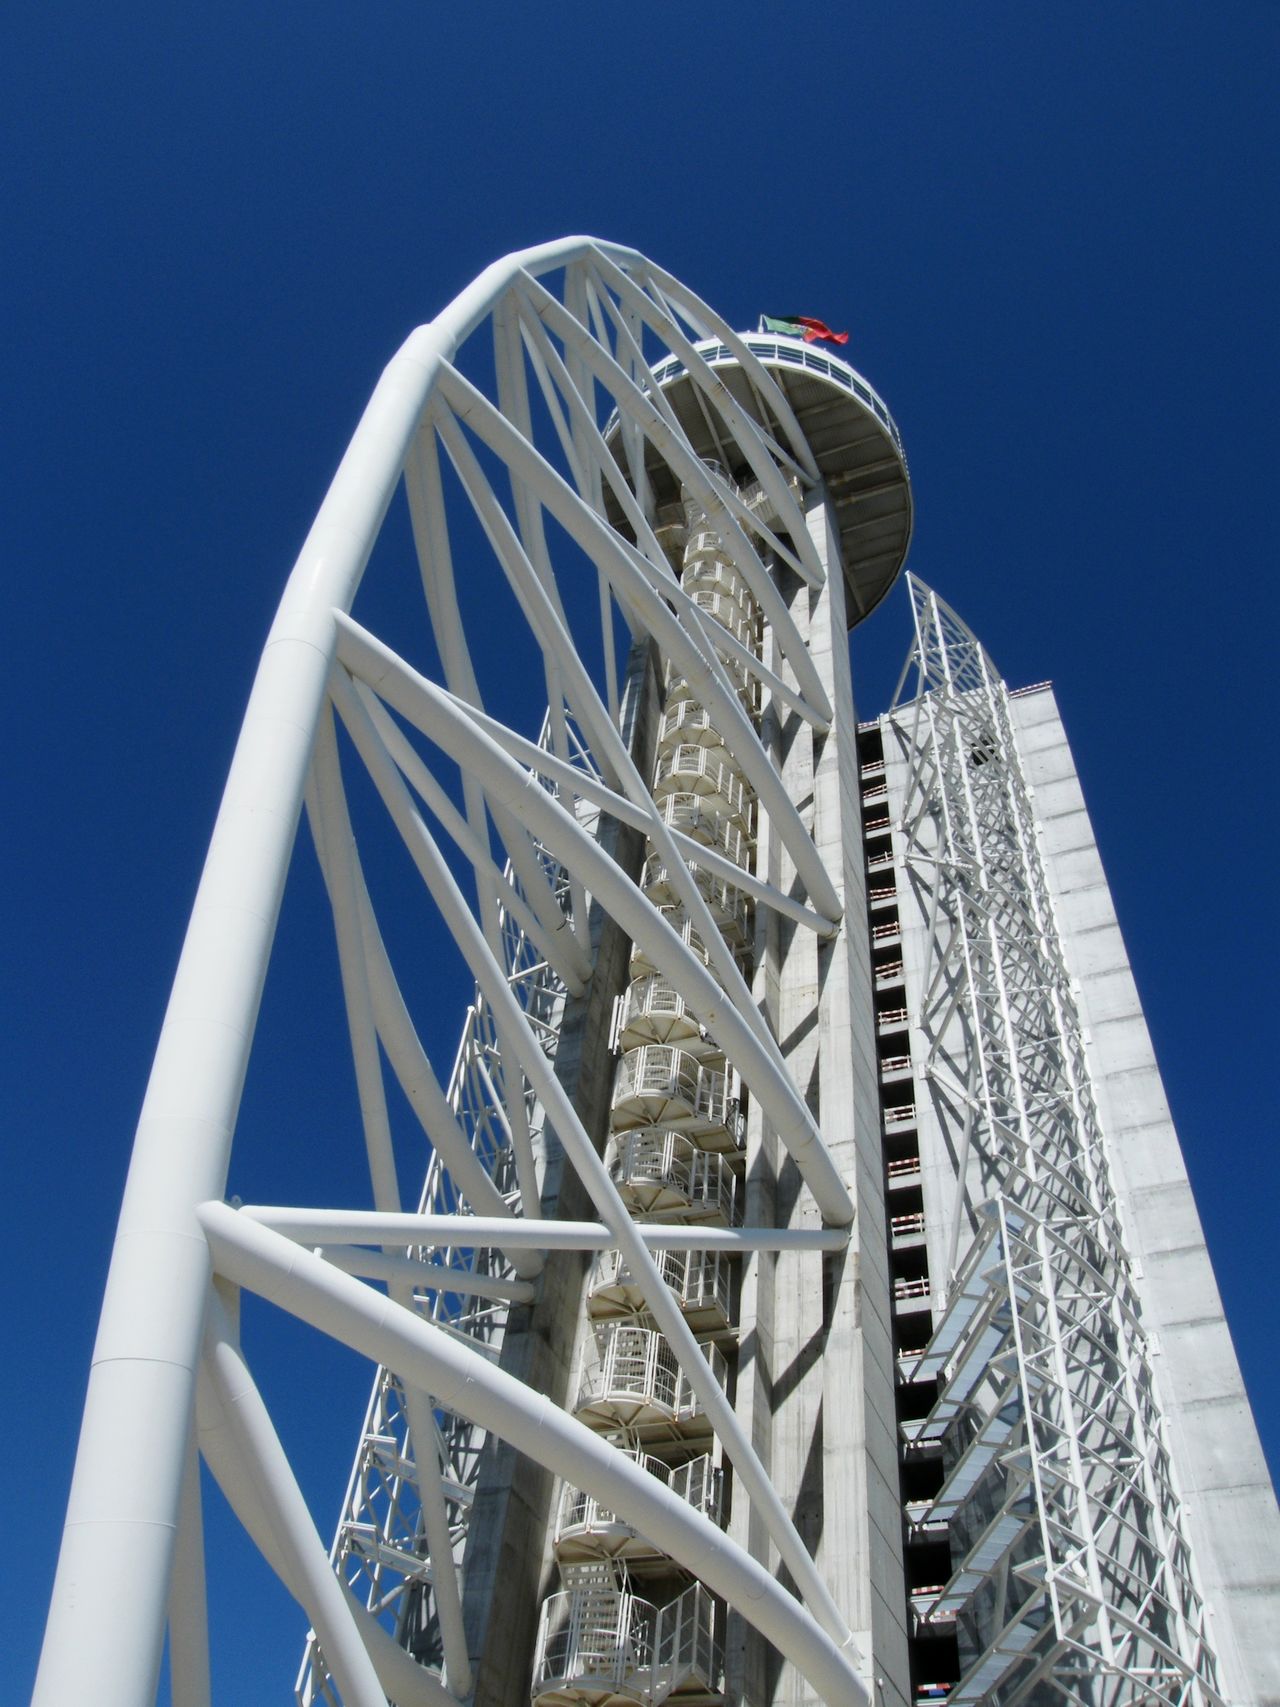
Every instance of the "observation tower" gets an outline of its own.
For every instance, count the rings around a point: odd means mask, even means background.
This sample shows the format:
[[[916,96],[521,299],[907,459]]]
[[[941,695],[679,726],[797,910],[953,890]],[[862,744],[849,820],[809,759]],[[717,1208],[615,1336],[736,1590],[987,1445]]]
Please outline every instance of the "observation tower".
[[[1177,1208],[1183,1276],[1204,1254],[1175,1139],[1144,1174],[1137,1162],[1157,1088],[1132,1025],[1122,1046],[1098,1038],[1105,980],[1083,939],[1109,904],[1099,870],[1083,912],[1069,881],[1092,837],[1058,846],[1036,792],[1075,783],[1048,690],[1012,697],[961,620],[911,578],[916,638],[897,706],[874,724],[856,722],[846,636],[893,588],[911,542],[912,496],[900,434],[877,392],[847,364],[792,338],[737,333],[681,283],[634,251],[579,237],[506,257],[409,339],[383,375],[300,555],[262,658],[194,910],[143,1111],[106,1295],[36,1703],[136,1707],[154,1700],[164,1648],[176,1707],[210,1703],[199,1459],[310,1622],[296,1696],[346,1707],[849,1707],[930,1702],[1202,1706],[1273,1699],[1266,1618],[1275,1608],[1280,1526],[1205,1258],[1196,1320],[1174,1288],[1148,1297],[1161,1216]],[[356,1088],[349,1137],[369,1184],[347,1204],[225,1202],[236,1117],[279,906],[304,805],[329,904]],[[373,1384],[339,1518],[309,1510],[240,1338],[238,1300],[246,1290],[368,1357]],[[406,503],[422,607],[399,635],[368,623],[360,583],[407,567],[380,535],[391,504]],[[417,963],[423,919],[440,961],[465,967],[453,1072],[439,1071],[438,988]],[[418,884],[411,908],[379,891],[388,823]],[[1224,1473],[1202,1419],[1215,1402],[1233,1462]],[[1241,1564],[1228,1536],[1247,1511],[1253,1552]]]

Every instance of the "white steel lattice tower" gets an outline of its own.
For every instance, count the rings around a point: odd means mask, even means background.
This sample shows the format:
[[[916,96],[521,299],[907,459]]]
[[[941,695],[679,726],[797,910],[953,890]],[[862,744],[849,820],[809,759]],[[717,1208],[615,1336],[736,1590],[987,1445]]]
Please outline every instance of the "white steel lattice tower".
[[[290,579],[255,682],[155,1061],[113,1257],[36,1702],[140,1707],[154,1698],[165,1638],[176,1707],[210,1702],[198,1458],[311,1621],[297,1697],[346,1707],[807,1706],[921,1700],[1203,1704],[1225,1699],[1212,1648],[1252,1678],[1243,1616],[1210,1642],[1191,1546],[1228,1604],[1235,1586],[1181,1494],[1068,966],[1004,689],[963,625],[916,586],[918,693],[875,726],[855,724],[845,632],[885,597],[908,551],[912,503],[899,433],[876,393],[847,365],[789,337],[736,334],[685,287],[635,252],[579,237],[507,257],[410,338],[383,375]],[[369,1188],[358,1205],[224,1203],[239,1097],[298,816],[304,804],[333,920]],[[374,1386],[333,1548],[323,1544],[239,1339],[242,1290],[368,1356]],[[475,988],[450,1078],[430,1058],[433,999],[416,1006],[404,904],[379,895],[386,823],[406,850],[443,956],[460,957]],[[379,531],[401,480],[428,620],[394,639],[351,614],[359,585],[396,567]],[[400,1181],[426,1155],[424,1191],[407,1206]]]
[[[1067,1695],[1106,1701],[1179,1698],[1196,1683],[1212,1692],[1216,1678],[1152,1387],[1150,1365],[1067,969],[1061,952],[1004,691],[980,646],[934,595],[914,583],[918,690],[909,719],[899,718],[912,768],[901,813],[907,850],[903,878],[929,897],[928,985],[917,1018],[923,1073],[955,1161],[940,1318],[909,1374],[915,1380],[939,1377],[937,1402],[911,1435],[914,1448],[939,1451],[947,1466],[941,1487],[918,1521],[948,1523],[953,1575],[936,1595],[914,1597],[925,1620],[949,1614],[959,1622],[962,1681],[951,1700],[1006,1699],[1037,1674]]]
[[[893,712],[863,730],[864,831],[868,852],[904,1454],[908,1585],[915,1648],[952,1703],[1264,1701],[1280,1688],[1273,1633],[1280,1604],[1280,1525],[1087,822],[1048,686],[1011,696],[976,638],[935,594],[909,575],[916,636]],[[1112,1098],[1125,1172],[1101,1120],[1095,1073]],[[1212,1574],[1214,1625],[1202,1597],[1201,1573]],[[1081,1003],[1092,1000],[1100,1034],[1091,1038]],[[1028,764],[1044,779],[1041,800],[1028,778]]]

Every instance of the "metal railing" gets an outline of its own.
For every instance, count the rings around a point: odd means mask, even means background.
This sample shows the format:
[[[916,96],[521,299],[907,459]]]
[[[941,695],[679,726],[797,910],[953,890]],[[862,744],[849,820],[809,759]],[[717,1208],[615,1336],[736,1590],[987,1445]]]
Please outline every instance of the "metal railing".
[[[714,810],[714,804],[695,792],[677,792],[669,793],[661,805],[661,817],[667,826],[706,846],[715,848],[745,870],[750,864],[753,848],[752,840],[739,826]]]
[[[700,1412],[700,1402],[664,1336],[658,1330],[624,1323],[611,1323],[595,1326],[585,1349],[575,1408],[580,1412],[595,1405],[624,1402],[665,1413],[672,1421],[693,1417]],[[713,1345],[700,1346],[718,1383],[724,1387],[728,1369],[723,1354]]]
[[[619,1000],[616,1024],[616,1041],[621,1048],[630,1049],[652,1043],[666,1044],[675,1043],[700,1056],[717,1052],[714,1044],[703,1041],[704,1033],[700,1022],[682,995],[663,973],[648,973],[635,979]]]
[[[665,1211],[679,1218],[686,1212],[701,1219],[718,1219],[731,1226],[737,1219],[737,1179],[722,1155],[703,1150],[677,1131],[641,1128],[613,1140],[608,1157],[609,1174],[624,1195],[634,1201],[640,1213],[651,1215]]]
[[[891,1161],[887,1165],[887,1173],[890,1183],[919,1175],[921,1171],[921,1163],[918,1155]]]
[[[745,893],[725,879],[690,859],[687,869],[707,905],[720,932],[735,945],[746,942],[750,924],[751,902]],[[663,855],[655,850],[646,860],[640,884],[648,898],[656,903],[672,903],[678,898],[675,869],[667,863]]]
[[[717,1601],[701,1583],[695,1583],[660,1609],[602,1575],[609,1567],[579,1567],[564,1574],[573,1585],[547,1598],[541,1611],[532,1688],[532,1702],[563,1701],[570,1694],[583,1701],[626,1700],[656,1707],[677,1689],[689,1683],[702,1695],[719,1691],[723,1668],[722,1650],[716,1634]]]
[[[659,905],[656,910],[673,930],[682,943],[689,949],[708,970],[712,970],[709,951],[702,937],[687,916],[682,905],[676,904]],[[646,950],[639,943],[633,944],[631,960],[631,973],[633,977],[660,970],[658,966],[650,961]]]
[[[759,606],[753,593],[739,571],[723,554],[722,548],[718,553],[706,553],[690,557],[686,547],[686,564],[682,578],[682,585],[686,591],[715,590],[732,599],[746,618],[754,623],[758,619]]]
[[[748,828],[754,797],[739,772],[727,762],[725,749],[711,749],[695,743],[683,743],[660,754],[656,770],[653,791],[658,801],[674,791],[697,794],[717,802],[721,811],[740,820],[743,829]]]
[[[677,738],[686,741],[701,741],[709,745],[723,745],[723,740],[704,705],[694,699],[681,699],[668,705],[663,715],[659,731],[658,742],[660,748],[670,745]]]
[[[714,586],[698,586],[693,588],[690,595],[697,609],[722,627],[743,645],[754,651],[756,643],[757,618],[728,593]]]
[[[722,1316],[727,1326],[731,1320],[732,1275],[728,1255],[717,1251],[665,1249],[652,1252],[653,1260],[663,1281],[675,1296],[683,1309],[691,1312],[712,1308]],[[638,1283],[624,1258],[616,1251],[603,1251],[594,1258],[588,1284],[588,1298],[594,1305],[611,1295],[625,1295],[624,1301],[637,1311],[645,1308]]]
[[[594,1584],[567,1589],[548,1597],[542,1606],[534,1664],[532,1695],[534,1701],[570,1686],[608,1688],[617,1696],[640,1703],[652,1701],[652,1668],[656,1611],[650,1602],[612,1586]]]
[[[708,1453],[675,1468],[637,1448],[626,1454],[710,1521],[719,1525],[721,1518],[723,1473]],[[556,1546],[566,1539],[580,1537],[583,1532],[627,1527],[625,1523],[590,1494],[566,1482],[562,1486],[553,1539]]]
[[[858,398],[886,428],[905,465],[905,453],[897,426],[879,395],[862,377],[846,364],[823,354],[799,341],[750,333],[743,338],[747,346],[764,365],[778,365],[808,370],[836,384]],[[699,354],[711,366],[738,361],[735,353],[716,339],[697,345]],[[670,356],[653,367],[654,381],[663,384],[686,372],[685,365],[679,357]]]
[[[708,1590],[696,1581],[674,1601],[660,1609],[658,1616],[651,1699],[655,1705],[687,1680],[698,1680],[710,1691],[718,1690],[723,1667],[722,1652],[716,1634],[716,1602]]]
[[[615,1114],[628,1106],[651,1100],[668,1105],[661,1116],[663,1124],[705,1122],[727,1126],[732,1113],[729,1075],[723,1070],[709,1067],[687,1052],[671,1045],[648,1045],[624,1053],[618,1064],[612,1103]],[[636,1124],[658,1124],[652,1120],[642,1120],[638,1109]]]

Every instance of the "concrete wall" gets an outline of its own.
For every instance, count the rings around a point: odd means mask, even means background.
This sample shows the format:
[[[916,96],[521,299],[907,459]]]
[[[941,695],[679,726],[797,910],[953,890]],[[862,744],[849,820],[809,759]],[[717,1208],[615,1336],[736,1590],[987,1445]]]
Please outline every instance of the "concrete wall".
[[[810,507],[810,532],[831,570],[826,587],[814,592],[792,577],[782,587],[836,711],[831,731],[821,735],[795,714],[769,715],[765,737],[844,904],[843,922],[831,941],[772,918],[758,935],[756,992],[858,1209],[848,1251],[824,1262],[800,1253],[748,1260],[743,1282],[737,1407],[856,1639],[873,1699],[885,1707],[907,1707],[908,1677],[880,1135],[856,745],[842,581],[825,507],[819,496]],[[787,1226],[818,1225],[820,1219],[772,1134],[750,1118],[746,1218]],[[746,1707],[809,1707],[817,1698],[792,1668],[780,1666],[740,1619],[731,1619],[728,1649],[730,1698]],[[758,867],[785,891],[794,892],[795,872],[763,824]],[[765,1537],[735,1512],[734,1537],[765,1558]]]
[[[1116,1186],[1138,1276],[1146,1327],[1155,1337],[1155,1378],[1170,1430],[1170,1446],[1228,1701],[1239,1706],[1280,1702],[1280,1516],[1238,1367],[1178,1143],[1077,775],[1051,688],[1015,696],[1011,706],[1025,773],[1032,786],[1042,852],[1070,970],[1079,983],[1079,1001],[1100,1113],[1110,1146]]]

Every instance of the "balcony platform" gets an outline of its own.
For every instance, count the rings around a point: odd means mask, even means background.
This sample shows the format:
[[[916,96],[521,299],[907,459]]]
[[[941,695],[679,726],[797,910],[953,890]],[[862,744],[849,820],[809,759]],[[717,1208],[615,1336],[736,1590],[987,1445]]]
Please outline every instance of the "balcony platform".
[[[913,502],[901,436],[885,404],[867,381],[844,361],[798,339],[770,334],[742,333],[744,343],[777,381],[809,446],[832,502],[845,574],[848,622],[851,628],[871,612],[890,590],[905,560],[913,527]],[[702,390],[692,382],[682,361],[670,356],[653,370],[667,402],[700,458],[733,462],[735,449],[721,422],[712,430]],[[713,339],[696,347],[737,402],[750,416],[777,430],[758,390],[730,348]],[[658,508],[679,503],[680,489],[659,450],[645,442],[646,474]],[[619,510],[615,517],[610,505],[610,519],[626,528]],[[614,454],[622,456],[621,441],[613,436]]]

